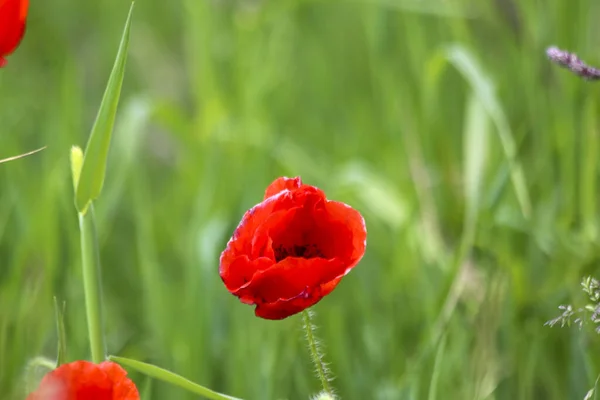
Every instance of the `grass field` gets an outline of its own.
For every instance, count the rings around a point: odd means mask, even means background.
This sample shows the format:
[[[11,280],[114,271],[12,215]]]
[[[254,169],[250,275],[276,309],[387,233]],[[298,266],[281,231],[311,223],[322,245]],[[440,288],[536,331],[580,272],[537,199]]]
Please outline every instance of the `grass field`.
[[[249,400],[306,399],[320,390],[303,338],[300,314],[281,321],[263,321],[225,289],[218,274],[218,258],[244,211],[261,200],[264,189],[277,175],[296,176],[325,190],[328,197],[349,203],[364,214],[369,232],[366,256],[336,290],[315,307],[318,330],[336,378],[333,383],[342,399],[583,399],[600,372],[600,337],[591,330],[548,328],[543,323],[559,314],[558,304],[585,302],[579,283],[584,276],[597,274],[600,245],[598,168],[600,115],[600,89],[547,62],[544,49],[553,44],[573,51],[592,64],[600,64],[600,5],[599,1],[473,0],[138,0],[134,13],[129,57],[104,190],[95,203],[103,269],[105,318],[110,353],[157,364],[216,390]],[[129,6],[128,1],[31,1],[26,38],[0,74],[0,159],[46,145],[43,153],[0,165],[0,399],[23,399],[28,361],[37,356],[57,357],[53,296],[65,302],[69,360],[90,358],[81,279],[81,252],[69,165],[70,146],[86,144],[113,62]],[[132,372],[144,399],[184,400],[198,397]]]

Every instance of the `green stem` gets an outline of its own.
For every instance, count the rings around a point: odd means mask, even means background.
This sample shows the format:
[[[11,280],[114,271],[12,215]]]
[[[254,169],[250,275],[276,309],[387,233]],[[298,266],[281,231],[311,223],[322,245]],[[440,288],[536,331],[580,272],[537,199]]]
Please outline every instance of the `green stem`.
[[[308,343],[312,361],[315,367],[318,376],[321,382],[324,392],[333,397],[334,396],[332,388],[329,383],[328,370],[323,360],[324,356],[319,347],[318,341],[314,334],[315,327],[313,323],[312,324],[311,312],[305,309],[302,313],[304,327],[306,334],[306,338]]]
[[[106,359],[106,347],[105,343],[102,319],[101,298],[100,262],[96,230],[95,226],[93,205],[91,203],[89,208],[85,214],[79,213],[79,219],[81,240],[82,260],[84,287],[88,329],[92,359],[93,363],[100,363]]]
[[[48,370],[49,371],[55,370],[57,366],[56,363],[52,360],[48,359],[44,357],[36,357],[30,361],[27,365],[26,370],[31,370],[40,367]]]
[[[154,365],[131,359],[113,356],[109,356],[109,360],[113,361],[142,373],[149,377],[174,385],[199,395],[207,399],[216,400],[241,400],[241,399],[219,393],[200,385],[172,372],[156,366]]]

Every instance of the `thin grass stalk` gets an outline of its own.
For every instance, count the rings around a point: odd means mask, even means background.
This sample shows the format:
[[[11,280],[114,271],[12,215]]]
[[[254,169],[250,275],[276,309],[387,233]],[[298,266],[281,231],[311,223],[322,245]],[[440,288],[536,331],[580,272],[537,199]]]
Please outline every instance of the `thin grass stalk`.
[[[101,284],[99,251],[95,223],[93,204],[90,204],[89,208],[85,214],[79,213],[80,235],[81,242],[83,275],[85,299],[88,329],[92,360],[95,363],[100,363],[106,359],[106,348],[103,325]]]

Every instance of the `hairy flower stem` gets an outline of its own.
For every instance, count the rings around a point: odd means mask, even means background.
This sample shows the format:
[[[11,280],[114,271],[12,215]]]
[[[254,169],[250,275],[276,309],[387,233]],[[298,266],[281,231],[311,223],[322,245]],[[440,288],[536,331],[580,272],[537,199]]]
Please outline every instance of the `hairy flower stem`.
[[[102,319],[101,296],[100,262],[96,230],[95,226],[93,206],[90,204],[89,208],[85,214],[79,213],[79,219],[81,240],[82,260],[83,275],[87,320],[92,360],[95,364],[106,360],[106,349]]]
[[[324,392],[334,398],[334,394],[331,386],[329,382],[330,378],[329,379],[328,369],[323,361],[324,355],[320,350],[317,338],[315,336],[314,332],[316,328],[312,321],[311,311],[305,310],[302,313],[303,323],[310,352],[312,361],[314,365],[318,376],[321,382]]]

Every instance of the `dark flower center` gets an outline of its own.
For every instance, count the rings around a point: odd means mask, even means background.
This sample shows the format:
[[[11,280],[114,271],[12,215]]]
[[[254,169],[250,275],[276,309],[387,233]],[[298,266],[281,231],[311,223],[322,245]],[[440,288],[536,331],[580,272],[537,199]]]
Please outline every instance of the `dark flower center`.
[[[274,249],[275,259],[278,262],[283,260],[288,257],[298,257],[307,259],[314,258],[325,258],[324,254],[319,248],[316,244],[308,244],[304,245],[292,245],[287,247],[282,245],[274,246],[273,251]]]

